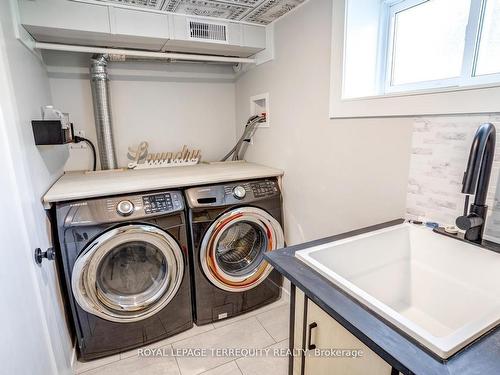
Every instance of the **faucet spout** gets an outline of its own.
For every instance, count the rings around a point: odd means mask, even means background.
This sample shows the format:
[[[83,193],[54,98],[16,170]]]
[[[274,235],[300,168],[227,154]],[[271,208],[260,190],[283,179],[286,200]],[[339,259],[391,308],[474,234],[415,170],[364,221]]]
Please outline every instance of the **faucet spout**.
[[[463,180],[462,193],[469,195],[474,195],[474,203],[470,205],[469,213],[466,206],[464,216],[457,218],[456,223],[459,228],[466,231],[465,238],[470,241],[481,242],[486,218],[487,211],[486,200],[494,156],[496,139],[496,130],[493,124],[489,123],[485,123],[479,127],[476,133],[472,144],[466,169]]]

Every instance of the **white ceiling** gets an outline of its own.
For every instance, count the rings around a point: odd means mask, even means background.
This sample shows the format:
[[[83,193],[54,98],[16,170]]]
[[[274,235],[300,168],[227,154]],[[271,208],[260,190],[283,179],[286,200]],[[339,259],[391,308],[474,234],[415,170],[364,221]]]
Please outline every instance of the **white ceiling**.
[[[148,9],[159,10],[190,15],[219,18],[238,21],[242,21],[264,25],[268,24],[287,13],[305,0],[201,0],[97,0],[103,2],[115,4],[120,4],[137,7],[143,9]]]

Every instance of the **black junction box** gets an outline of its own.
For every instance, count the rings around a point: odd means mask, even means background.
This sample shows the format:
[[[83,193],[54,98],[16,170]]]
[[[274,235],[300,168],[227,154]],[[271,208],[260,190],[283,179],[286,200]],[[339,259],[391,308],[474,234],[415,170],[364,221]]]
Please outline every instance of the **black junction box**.
[[[70,143],[73,141],[73,129],[63,129],[62,125],[60,120],[33,120],[32,123],[33,132],[36,145],[58,145]]]

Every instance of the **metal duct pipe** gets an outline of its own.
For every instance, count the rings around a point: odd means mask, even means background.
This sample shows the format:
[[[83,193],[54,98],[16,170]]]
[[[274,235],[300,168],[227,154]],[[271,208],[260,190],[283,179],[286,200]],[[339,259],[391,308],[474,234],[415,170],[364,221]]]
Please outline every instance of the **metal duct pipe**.
[[[94,113],[95,122],[98,145],[98,152],[102,170],[116,169],[117,165],[112,128],[112,119],[110,97],[109,81],[107,71],[108,56],[104,54],[93,55],[91,61],[90,74]]]

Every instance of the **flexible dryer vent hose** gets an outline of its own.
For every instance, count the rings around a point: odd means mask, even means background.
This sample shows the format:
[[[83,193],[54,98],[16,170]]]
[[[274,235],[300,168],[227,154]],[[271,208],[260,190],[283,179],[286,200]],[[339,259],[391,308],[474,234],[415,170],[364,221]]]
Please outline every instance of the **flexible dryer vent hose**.
[[[90,75],[93,104],[99,156],[101,167],[104,170],[118,168],[117,163],[113,136],[111,107],[109,81],[107,71],[108,56],[103,54],[93,55],[91,60]]]

